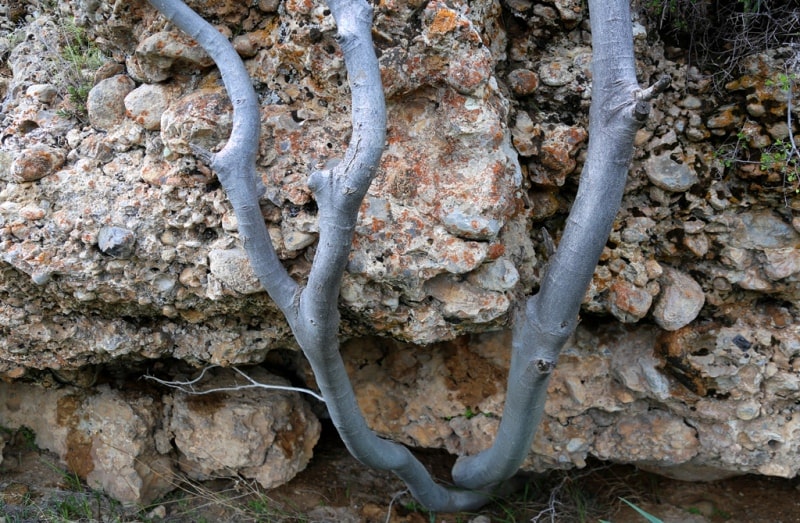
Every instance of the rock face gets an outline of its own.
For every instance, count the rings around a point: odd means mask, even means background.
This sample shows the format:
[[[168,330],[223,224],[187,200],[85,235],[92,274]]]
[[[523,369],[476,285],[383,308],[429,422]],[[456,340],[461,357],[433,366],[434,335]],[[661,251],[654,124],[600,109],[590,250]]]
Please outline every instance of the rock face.
[[[230,130],[231,108],[213,65],[199,46],[162,20],[144,1],[122,5],[61,1],[53,11],[37,10],[22,25],[0,24],[0,249],[0,366],[5,394],[21,394],[42,369],[64,374],[81,368],[167,358],[225,365],[262,362],[274,348],[295,348],[289,328],[248,270],[238,243],[236,219],[212,172],[190,153],[189,143],[218,150]],[[517,295],[535,290],[547,263],[550,239],[557,244],[584,160],[591,86],[589,25],[583,2],[457,1],[381,2],[376,8],[374,30],[389,112],[387,145],[379,172],[365,199],[341,296],[344,338],[378,336],[418,345],[353,343],[346,351],[353,370],[362,407],[378,432],[412,444],[471,454],[490,443],[503,400],[507,347],[501,336],[478,335],[503,328]],[[636,136],[637,147],[622,208],[584,301],[585,324],[558,365],[544,421],[526,467],[580,467],[590,455],[698,477],[750,471],[787,477],[800,471],[793,434],[800,284],[800,199],[787,165],[768,161],[797,129],[786,124],[787,94],[779,79],[793,50],[770,50],[744,59],[739,77],[716,91],[710,78],[664,47],[642,16],[634,24],[638,71],[644,83],[667,72],[675,85],[655,103],[652,117]],[[262,211],[279,258],[299,281],[307,277],[317,236],[316,207],[306,183],[309,172],[341,157],[350,129],[350,106],[344,67],[323,4],[290,1],[192,3],[231,40],[250,72],[261,101],[262,130],[257,167],[263,183]],[[260,412],[246,396],[225,398],[207,421],[191,417],[191,398],[148,399],[109,388],[82,392],[58,387],[47,394],[111,405],[125,426],[108,426],[109,432],[135,443],[162,420],[146,403],[187,413],[175,429],[183,450],[142,442],[130,456],[147,456],[158,467],[165,453],[183,452],[181,466],[200,477],[218,472],[196,444],[196,432],[233,423],[239,401],[248,439],[292,420],[297,405]],[[217,456],[224,469],[244,471],[268,485],[289,479],[260,467],[274,459],[285,460],[287,471],[301,468],[314,441],[313,417],[302,414],[308,433],[291,441]],[[147,499],[162,488],[131,463],[95,452],[91,477],[122,499]],[[61,51],[66,45],[87,55],[104,54],[107,63],[93,73]],[[55,423],[50,444],[67,462],[66,431]],[[65,16],[73,16],[83,38],[64,34]],[[129,478],[136,491],[114,486],[114,476]],[[88,427],[81,437],[101,441]]]
[[[544,417],[525,468],[532,470],[583,467],[589,457],[634,464],[673,477],[690,480],[716,479],[739,473],[756,473],[793,478],[798,472],[797,407],[793,398],[799,381],[795,359],[800,333],[798,324],[787,324],[788,310],[779,308],[758,310],[763,316],[743,314],[734,324],[708,323],[668,332],[654,327],[636,328],[617,326],[580,327],[564,350],[550,384]],[[382,435],[413,446],[445,448],[456,454],[474,454],[493,442],[502,409],[509,358],[509,333],[482,334],[436,346],[434,350],[376,340],[356,340],[343,347],[360,405],[371,426]]]
[[[170,404],[172,414],[169,421],[169,432],[174,439],[177,450],[181,453],[180,466],[191,478],[201,480],[238,474],[246,478],[256,479],[263,487],[270,488],[287,482],[307,465],[320,433],[320,424],[308,405],[294,392],[265,392],[261,389],[248,389],[199,396],[177,393],[172,396]],[[225,372],[203,381],[206,389],[232,388],[242,383],[243,379],[230,372]],[[289,384],[257,368],[247,373],[251,378],[263,384],[284,386]],[[227,436],[231,431],[236,434],[234,438]]]
[[[0,418],[4,427],[14,429],[25,425],[36,433],[36,445],[57,454],[71,471],[85,479],[92,488],[101,489],[122,502],[146,504],[173,490],[179,480],[175,463],[192,479],[238,475],[255,479],[266,488],[284,483],[292,478],[308,463],[320,432],[319,423],[304,400],[295,392],[254,389],[193,396],[177,391],[161,394],[156,390],[123,391],[103,384],[90,392],[83,388],[50,384],[49,388],[23,383],[0,383]],[[217,372],[204,386],[227,387],[237,384],[237,375],[230,370]],[[256,367],[249,374],[263,383],[286,385],[284,381]]]

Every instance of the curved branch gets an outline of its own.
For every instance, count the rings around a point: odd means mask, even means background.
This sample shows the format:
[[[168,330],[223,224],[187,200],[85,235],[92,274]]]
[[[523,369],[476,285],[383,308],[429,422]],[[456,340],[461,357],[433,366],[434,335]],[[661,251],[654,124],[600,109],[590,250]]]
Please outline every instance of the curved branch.
[[[490,500],[488,493],[445,488],[434,481],[427,470],[406,447],[380,438],[367,426],[359,407],[339,351],[338,338],[339,319],[338,302],[341,278],[348,259],[359,208],[378,167],[386,136],[386,111],[378,63],[371,39],[372,9],[366,0],[329,0],[329,6],[337,24],[339,41],[343,49],[352,96],[353,134],[343,160],[333,170],[315,172],[308,179],[319,208],[320,237],[307,286],[302,289],[290,278],[277,259],[259,210],[255,160],[260,126],[257,100],[242,62],[226,39],[179,0],[148,0],[168,18],[198,41],[217,64],[234,106],[234,129],[225,147],[215,155],[203,152],[225,188],[239,220],[239,231],[250,261],[264,286],[284,313],[298,342],[311,365],[333,422],[351,453],[367,466],[396,473],[407,484],[412,495],[429,510],[447,512],[477,508]]]
[[[260,133],[260,116],[258,99],[244,65],[229,41],[212,26],[180,0],[148,0],[167,19],[198,42],[216,63],[233,106],[233,126],[231,134],[223,149],[213,154],[193,148],[215,171],[232,204],[238,223],[239,235],[255,273],[262,285],[281,310],[285,312],[290,308],[299,289],[282,265],[271,242],[260,208],[259,198],[262,193],[255,163]]]
[[[581,174],[580,185],[560,243],[543,278],[538,294],[528,299],[515,317],[507,395],[501,422],[493,446],[477,455],[459,459],[452,471],[457,485],[467,488],[485,488],[513,476],[528,454],[544,408],[548,381],[563,346],[577,325],[580,306],[620,206],[633,149],[633,140],[648,107],[643,100],[664,89],[668,81],[661,80],[653,88],[641,91],[636,83],[631,22],[628,0],[590,0],[593,58],[593,78],[588,157]]]
[[[308,180],[317,202],[320,237],[307,285],[301,294],[296,314],[290,321],[293,331],[311,366],[333,422],[351,454],[368,467],[394,472],[406,483],[412,495],[429,510],[447,512],[477,508],[491,499],[487,493],[448,489],[436,483],[427,470],[404,446],[379,438],[367,425],[361,412],[339,351],[338,336],[339,319],[338,302],[341,278],[348,260],[360,205],[377,170],[386,138],[386,110],[378,62],[372,43],[372,7],[364,0],[330,0],[328,4],[337,24],[337,38],[343,51],[352,98],[352,138],[343,159],[333,170],[314,172]]]
[[[309,179],[309,186],[314,193],[319,211],[320,240],[307,285],[315,294],[315,300],[307,304],[312,309],[327,305],[337,307],[341,278],[349,257],[359,208],[377,170],[386,140],[386,109],[378,61],[372,43],[372,7],[365,1],[341,0],[329,0],[328,4],[337,26],[337,39],[343,52],[351,91],[352,121],[352,135],[343,159],[332,170],[314,172]],[[330,310],[318,312],[330,314]]]

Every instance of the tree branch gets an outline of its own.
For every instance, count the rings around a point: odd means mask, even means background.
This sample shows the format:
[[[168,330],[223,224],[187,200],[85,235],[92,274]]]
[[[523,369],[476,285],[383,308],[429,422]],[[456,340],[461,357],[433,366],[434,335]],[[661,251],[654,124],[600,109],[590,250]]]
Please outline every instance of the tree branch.
[[[516,472],[528,452],[543,409],[548,381],[562,346],[576,326],[581,302],[620,204],[636,131],[649,110],[648,99],[668,85],[663,79],[650,89],[640,90],[636,84],[628,0],[590,0],[594,56],[593,93],[588,157],[565,231],[537,295],[528,299],[516,313],[509,387],[503,416],[494,445],[478,455],[459,460],[452,473],[458,485],[471,490],[448,489],[435,483],[423,465],[404,446],[382,439],[369,429],[360,411],[339,351],[338,336],[339,321],[338,302],[341,278],[348,259],[359,208],[378,166],[385,140],[386,112],[378,65],[371,39],[372,9],[366,0],[329,0],[344,55],[352,97],[353,134],[344,158],[334,169],[312,173],[308,182],[318,203],[320,238],[307,285],[302,290],[281,265],[270,242],[259,205],[258,177],[254,167],[260,124],[258,102],[243,64],[227,40],[179,0],[150,0],[166,17],[197,40],[217,64],[234,107],[234,125],[230,139],[218,154],[197,151],[217,173],[236,211],[241,239],[262,285],[285,314],[295,336],[310,363],[332,419],[349,451],[367,466],[394,472],[406,482],[413,496],[430,510],[448,512],[479,507],[491,499],[487,491]]]
[[[341,278],[348,259],[359,208],[378,166],[385,142],[386,111],[378,63],[371,39],[372,7],[364,0],[330,0],[328,4],[337,23],[338,39],[343,50],[352,97],[353,129],[351,141],[342,161],[334,169],[312,173],[308,182],[317,200],[320,237],[307,286],[302,289],[290,278],[277,259],[260,213],[254,163],[260,126],[257,101],[245,69],[229,42],[179,0],[149,0],[152,4],[180,28],[195,38],[217,64],[234,106],[234,125],[231,137],[221,152],[210,156],[211,164],[225,188],[239,220],[239,232],[249,258],[262,284],[284,313],[300,346],[310,363],[334,424],[350,452],[367,466],[393,472],[406,482],[412,495],[429,510],[447,512],[477,508],[490,500],[486,492],[449,489],[435,483],[425,467],[404,446],[380,438],[367,426],[359,407],[339,351],[338,336],[339,321],[338,302]]]
[[[650,89],[640,90],[636,82],[631,21],[627,0],[590,0],[593,58],[593,77],[588,154],[581,176],[580,185],[560,243],[544,277],[538,294],[528,299],[515,316],[507,395],[502,418],[494,444],[488,449],[476,455],[459,459],[452,471],[457,485],[467,488],[485,488],[511,477],[517,470],[528,453],[545,404],[548,381],[563,346],[576,327],[581,304],[620,205],[632,154],[634,137],[642,121],[640,112],[650,109],[643,100],[665,88],[669,81],[663,79]]]
[[[218,66],[223,81],[233,106],[233,126],[231,135],[222,150],[215,154],[197,151],[216,173],[233,207],[237,219],[240,239],[258,279],[281,310],[286,312],[293,303],[298,287],[281,264],[273,247],[260,208],[259,199],[262,192],[255,165],[260,133],[260,116],[258,99],[243,63],[229,41],[200,16],[179,0],[148,0],[167,19],[198,42]]]
[[[145,379],[153,381],[161,385],[178,390],[186,394],[193,395],[204,395],[219,392],[230,392],[240,390],[256,388],[271,390],[276,390],[302,393],[307,394],[324,403],[325,401],[323,397],[313,391],[308,389],[290,386],[265,384],[256,381],[244,372],[236,367],[230,367],[246,380],[248,384],[239,385],[228,387],[222,387],[211,389],[198,390],[193,386],[202,381],[207,371],[211,369],[219,367],[218,365],[206,366],[197,377],[191,380],[181,381],[172,381],[164,380],[148,374],[144,376]]]

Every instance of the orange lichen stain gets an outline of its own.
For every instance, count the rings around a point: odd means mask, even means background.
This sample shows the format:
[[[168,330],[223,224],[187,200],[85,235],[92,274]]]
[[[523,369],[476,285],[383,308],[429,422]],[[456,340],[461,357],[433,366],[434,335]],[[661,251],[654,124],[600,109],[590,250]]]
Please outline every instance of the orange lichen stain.
[[[374,219],[372,221],[371,228],[371,232],[376,233],[381,231],[385,229],[386,225],[384,220]]]
[[[490,259],[496,259],[502,256],[505,252],[505,246],[501,243],[493,243],[488,246],[487,257]]]
[[[56,421],[59,426],[68,428],[66,439],[66,451],[64,459],[69,469],[83,479],[94,470],[94,464],[91,453],[92,447],[91,437],[82,430],[77,427],[79,420],[77,412],[83,402],[80,398],[72,395],[61,397],[57,402]]]
[[[433,33],[443,34],[454,30],[458,25],[458,15],[453,10],[447,9],[442,9],[437,11],[430,27],[430,32]]]

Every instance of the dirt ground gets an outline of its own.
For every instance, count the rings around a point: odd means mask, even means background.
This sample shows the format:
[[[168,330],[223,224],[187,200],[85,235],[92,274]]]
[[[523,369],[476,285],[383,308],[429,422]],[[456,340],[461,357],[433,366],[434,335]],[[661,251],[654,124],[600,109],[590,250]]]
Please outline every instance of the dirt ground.
[[[56,457],[34,447],[24,434],[6,434],[7,443],[0,471],[0,523],[23,522],[168,522],[172,523],[233,522],[363,522],[388,523],[591,522],[634,523],[648,520],[625,503],[623,499],[665,522],[686,523],[751,523],[755,522],[778,523],[800,522],[800,480],[746,476],[710,483],[688,483],[668,479],[625,466],[595,462],[581,470],[523,477],[519,491],[474,513],[434,514],[422,510],[405,491],[404,485],[391,474],[369,470],[350,457],[333,430],[327,427],[310,466],[287,485],[267,492],[242,479],[223,479],[199,484],[175,478],[177,490],[149,507],[124,507],[89,489],[60,466]],[[440,452],[422,452],[417,454],[444,484],[454,457]]]

